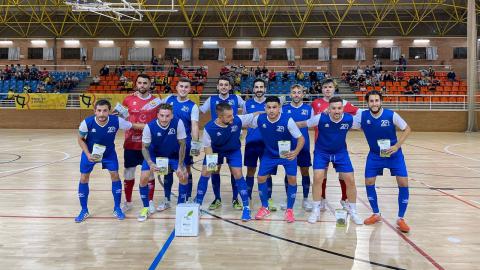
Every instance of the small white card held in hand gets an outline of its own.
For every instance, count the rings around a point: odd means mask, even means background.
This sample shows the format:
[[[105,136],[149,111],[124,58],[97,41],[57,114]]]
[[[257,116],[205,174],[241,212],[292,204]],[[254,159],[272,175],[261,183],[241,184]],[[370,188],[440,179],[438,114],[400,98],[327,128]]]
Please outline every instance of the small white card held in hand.
[[[291,142],[289,141],[278,141],[279,154],[280,158],[285,158],[285,154],[289,153],[291,150]]]
[[[215,172],[217,170],[218,160],[218,154],[215,153],[213,154],[206,155],[206,161],[207,171],[211,172]]]
[[[188,153],[192,156],[198,156],[200,154],[200,150],[202,145],[200,141],[191,141],[191,146],[190,153]]]
[[[389,155],[386,151],[391,148],[391,143],[389,139],[380,139],[382,140],[377,140],[377,143],[380,149],[380,157],[390,157],[390,153]]]
[[[95,162],[100,162],[102,160],[104,152],[105,152],[106,148],[106,146],[98,144],[94,144],[93,147],[91,155]]]
[[[169,166],[168,168],[169,159],[167,158],[161,157],[157,157],[156,160],[156,165],[159,170],[158,173],[160,175],[167,175]]]
[[[125,119],[129,116],[128,109],[119,103],[117,101],[117,103],[114,109],[114,113],[118,113],[119,116]]]
[[[199,235],[199,229],[200,209],[200,205],[195,203],[182,203],[177,205],[176,209],[175,232],[175,236],[188,236],[193,237]]]

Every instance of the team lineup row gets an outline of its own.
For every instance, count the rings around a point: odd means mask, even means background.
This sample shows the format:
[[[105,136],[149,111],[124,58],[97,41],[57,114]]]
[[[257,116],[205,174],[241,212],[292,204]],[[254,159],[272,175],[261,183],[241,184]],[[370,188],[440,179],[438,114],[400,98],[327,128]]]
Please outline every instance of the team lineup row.
[[[200,107],[188,98],[191,82],[183,77],[177,85],[177,94],[161,100],[149,94],[149,77],[142,74],[136,80],[136,92],[125,99],[122,105],[128,108],[126,119],[110,114],[111,106],[108,101],[100,100],[95,105],[95,115],[87,118],[80,124],[78,142],[83,151],[80,164],[81,174],[78,193],[82,209],[75,220],[82,223],[88,216],[89,176],[95,164],[99,163],[110,172],[114,202],[114,215],[119,219],[125,219],[124,212],[132,208],[132,191],[135,181],[135,167],[142,165],[139,189],[143,207],[138,217],[138,221],[144,221],[156,210],[153,202],[154,176],[159,173],[164,174],[165,199],[156,209],[162,211],[169,207],[174,171],[179,179],[178,203],[186,202],[192,195],[192,156],[200,155],[200,147],[204,148],[205,156],[194,202],[202,203],[211,177],[215,199],[208,209],[215,209],[221,206],[219,169],[225,158],[231,171],[232,206],[242,211],[242,221],[251,220],[250,203],[256,169],[259,160],[257,179],[261,206],[254,217],[262,220],[275,210],[271,196],[271,175],[275,175],[280,164],[286,169],[285,183],[287,198],[285,209],[285,220],[290,223],[295,221],[293,210],[297,192],[297,167],[300,167],[304,199],[302,206],[307,211],[312,211],[307,222],[314,223],[320,218],[320,210],[325,207],[325,188],[327,168],[331,162],[339,176],[342,192],[342,205],[356,224],[373,224],[381,220],[375,188],[376,177],[383,174],[385,168],[390,169],[391,175],[396,177],[399,188],[398,202],[399,206],[397,225],[401,231],[406,232],[410,230],[404,219],[409,197],[407,171],[401,147],[411,130],[398,114],[382,107],[382,93],[373,91],[366,94],[369,110],[359,110],[346,101],[334,96],[334,81],[324,80],[322,87],[323,97],[313,101],[312,106],[303,103],[304,88],[300,85],[293,85],[290,90],[291,102],[282,106],[283,100],[275,96],[265,97],[265,82],[259,79],[254,81],[253,89],[254,97],[245,102],[238,96],[228,94],[232,87],[228,78],[220,77],[217,86],[219,94],[211,97]],[[351,128],[363,130],[370,149],[365,168],[365,180],[367,196],[374,214],[363,221],[356,213],[356,191],[353,168],[347,151],[346,136]],[[122,183],[118,174],[118,163],[114,140],[118,129],[126,129],[124,148],[125,186],[126,201],[121,208]],[[315,142],[313,156],[313,201],[308,200],[310,185],[309,169],[312,165],[310,151],[308,128],[315,128]],[[205,125],[200,143],[198,122],[200,113],[211,112],[211,120]],[[242,158],[240,138],[242,128],[247,128],[244,160]],[[246,178],[242,172],[243,164],[247,167]],[[403,130],[397,139],[396,128]],[[240,196],[242,204],[236,199]]]

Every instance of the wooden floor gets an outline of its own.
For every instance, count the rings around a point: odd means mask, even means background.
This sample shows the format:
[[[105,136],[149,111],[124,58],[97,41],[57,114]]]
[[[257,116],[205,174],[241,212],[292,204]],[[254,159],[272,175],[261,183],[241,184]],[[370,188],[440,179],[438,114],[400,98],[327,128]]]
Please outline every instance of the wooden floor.
[[[480,269],[480,134],[448,133],[414,133],[404,146],[410,177],[410,202],[406,217],[412,231],[406,236],[395,229],[395,219],[397,212],[397,188],[393,178],[389,176],[379,178],[377,182],[379,201],[385,222],[372,226],[358,226],[351,224],[345,228],[336,228],[331,210],[323,212],[322,221],[314,225],[305,222],[308,214],[301,210],[298,201],[295,207],[297,222],[290,224],[285,223],[281,212],[274,213],[268,221],[241,223],[240,214],[227,203],[218,211],[202,216],[200,237],[194,238],[175,237],[158,265],[159,269],[422,269]],[[80,147],[76,145],[76,130],[0,130],[0,269],[145,269],[150,266],[168,239],[174,227],[174,210],[154,214],[146,223],[139,223],[136,219],[140,205],[138,190],[134,189],[135,208],[124,221],[118,221],[111,216],[112,200],[110,180],[106,172],[97,168],[92,175],[89,205],[91,217],[83,224],[75,224],[73,219],[79,210],[77,194]],[[358,209],[362,218],[370,215],[362,178],[367,147],[363,134],[354,131],[349,138],[349,147],[356,172],[359,197]],[[339,208],[340,189],[335,176],[330,171],[327,194],[331,209]],[[286,199],[282,179],[277,176],[274,180],[274,197],[277,203]],[[231,194],[229,177],[222,177],[224,202],[228,202]],[[121,139],[121,135],[117,144],[119,160],[123,160]],[[157,184],[156,199],[162,198],[163,193]],[[210,187],[205,203],[212,201],[212,192]],[[195,186],[199,174],[194,171]],[[257,192],[254,205],[259,205]]]

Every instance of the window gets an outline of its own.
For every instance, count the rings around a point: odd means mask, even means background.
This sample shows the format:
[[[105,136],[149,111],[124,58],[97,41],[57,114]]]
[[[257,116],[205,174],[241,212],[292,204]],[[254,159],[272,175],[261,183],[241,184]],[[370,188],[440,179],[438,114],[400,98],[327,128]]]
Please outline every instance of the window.
[[[8,50],[10,49],[6,48],[0,48],[0,59],[8,59]]]
[[[61,58],[64,59],[80,59],[80,48],[61,48]]]
[[[28,59],[43,59],[43,48],[28,48]]]
[[[172,59],[176,58],[180,60],[182,59],[182,49],[180,48],[165,48],[165,59],[168,60],[174,60]]]
[[[376,55],[378,59],[390,59],[391,53],[391,48],[373,48],[373,55]]]
[[[254,49],[243,49],[233,48],[232,54],[233,58],[233,60],[252,60],[253,58]]]
[[[426,59],[426,47],[409,47],[409,59]]]
[[[337,59],[355,59],[356,53],[356,48],[337,48]]]
[[[266,60],[288,60],[286,48],[267,48],[267,55]]]
[[[318,60],[319,58],[319,49],[317,48],[302,48],[302,59],[305,60]]]
[[[454,48],[453,49],[453,58],[456,59],[467,59],[467,48],[465,47],[456,47]]]
[[[219,53],[219,49],[217,48],[200,48],[199,51],[199,60],[218,60]]]

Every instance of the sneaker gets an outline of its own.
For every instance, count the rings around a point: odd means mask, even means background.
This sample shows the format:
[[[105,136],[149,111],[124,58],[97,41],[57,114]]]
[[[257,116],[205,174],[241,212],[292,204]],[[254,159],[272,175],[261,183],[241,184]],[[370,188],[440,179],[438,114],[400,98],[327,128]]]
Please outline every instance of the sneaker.
[[[307,220],[307,222],[314,224],[315,223],[318,221],[319,221],[320,215],[320,208],[314,208],[311,213]]]
[[[284,211],[287,209],[287,202],[283,203],[280,204],[280,208],[283,212]]]
[[[251,215],[250,208],[248,207],[244,207],[242,213],[242,218],[241,216],[242,221],[246,222],[250,220],[251,220]]]
[[[276,207],[272,198],[271,197],[268,201],[268,206],[269,204],[268,208],[269,210],[275,212],[273,211],[277,211],[277,207]]]
[[[161,212],[166,210],[170,208],[171,207],[170,205],[170,201],[166,199],[164,200],[159,202],[157,209],[156,207],[156,211],[157,211]]]
[[[353,222],[357,225],[363,225],[364,222],[363,221],[356,213],[350,213],[350,217]]]
[[[149,202],[149,206],[148,208],[149,214],[154,214],[156,212],[155,205],[153,200],[150,200]]]
[[[403,218],[399,218],[397,221],[397,224],[398,228],[401,232],[408,233],[410,231],[410,227],[408,226]]]
[[[340,203],[343,209],[348,211],[349,209],[349,205],[347,201],[345,200],[341,200]]]
[[[368,218],[364,220],[364,224],[366,225],[370,225],[374,224],[378,222],[381,222],[381,215],[379,214],[374,214],[372,215]]]
[[[311,201],[310,202],[308,198],[304,198],[303,201],[302,205],[305,211],[309,212],[312,211],[313,207],[313,205]]]
[[[89,215],[88,209],[82,209],[79,214],[75,219],[76,224],[77,223],[80,223],[84,221]]]
[[[256,215],[255,214],[255,218],[256,220],[260,220],[264,219],[271,214],[270,210],[268,208],[262,207],[258,210],[258,211]]]
[[[287,209],[285,212],[285,213],[284,217],[288,224],[289,223],[293,223],[295,220],[294,216],[293,209]]]
[[[321,199],[319,210],[321,211],[325,211],[327,207],[328,202],[327,201],[326,199]]]
[[[114,208],[113,212],[113,216],[117,217],[118,220],[123,220],[125,219],[125,215],[122,211],[120,207],[116,208]]]
[[[242,210],[243,208],[242,204],[237,200],[239,199],[236,199],[232,201],[232,205],[235,210]]]
[[[137,219],[139,222],[143,222],[146,221],[150,212],[148,207],[143,207]]]
[[[222,204],[221,200],[217,199],[215,199],[210,205],[208,209],[211,210],[215,210],[221,207],[222,205]]]
[[[121,208],[124,213],[130,211],[132,208],[133,210],[133,202],[129,202],[125,201],[122,205]]]

